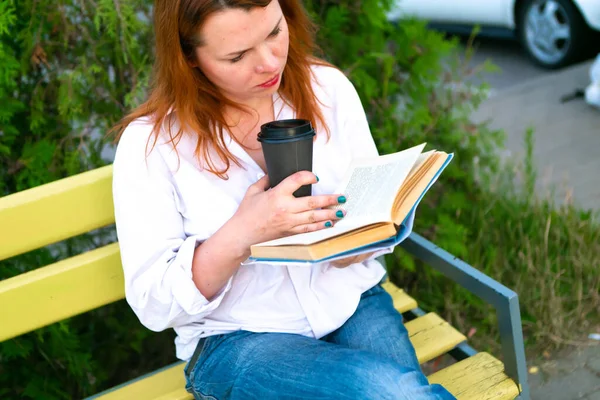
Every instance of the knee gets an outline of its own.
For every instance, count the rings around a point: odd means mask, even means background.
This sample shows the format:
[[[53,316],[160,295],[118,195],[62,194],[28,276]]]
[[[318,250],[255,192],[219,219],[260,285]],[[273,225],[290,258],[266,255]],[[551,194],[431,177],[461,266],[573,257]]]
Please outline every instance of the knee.
[[[421,371],[414,370],[401,367],[391,360],[378,360],[367,363],[369,364],[357,369],[353,372],[354,376],[349,381],[349,389],[353,392],[348,395],[348,398],[375,399],[415,400],[426,399],[437,399],[442,400],[453,399],[455,398],[442,387],[438,385],[430,385],[427,379]]]

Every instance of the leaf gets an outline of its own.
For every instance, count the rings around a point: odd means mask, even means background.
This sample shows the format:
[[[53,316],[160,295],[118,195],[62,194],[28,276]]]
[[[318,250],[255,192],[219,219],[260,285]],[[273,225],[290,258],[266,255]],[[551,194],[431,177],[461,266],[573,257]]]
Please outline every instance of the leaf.
[[[10,147],[1,143],[0,144],[0,154],[8,156],[9,154],[10,156],[11,151]]]
[[[60,389],[59,382],[50,379],[46,379],[41,376],[32,375],[28,381],[22,394],[26,398],[37,399],[58,400],[69,399],[68,394]]]
[[[0,343],[0,347],[1,351],[2,359],[8,360],[17,359],[21,359],[26,357],[30,354],[33,349],[33,343],[26,338],[16,338],[2,343]]]
[[[402,268],[407,270],[408,271],[413,273],[416,272],[416,265],[413,257],[411,256],[407,253],[403,251],[398,251],[400,252],[397,252],[398,261],[398,265]]]
[[[11,27],[15,24],[16,20],[16,12],[14,2],[10,0],[5,0],[2,2],[0,2],[0,35],[6,35],[10,34]]]

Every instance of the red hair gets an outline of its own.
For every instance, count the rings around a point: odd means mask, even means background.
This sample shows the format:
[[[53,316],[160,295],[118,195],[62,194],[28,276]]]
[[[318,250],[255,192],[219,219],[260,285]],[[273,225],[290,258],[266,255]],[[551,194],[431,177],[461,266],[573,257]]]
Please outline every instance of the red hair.
[[[312,87],[311,64],[330,65],[312,55],[317,49],[315,42],[316,29],[299,0],[156,0],[154,8],[154,18],[156,53],[153,74],[153,82],[149,98],[122,119],[114,128],[118,139],[129,124],[138,118],[150,116],[154,124],[153,135],[156,143],[162,126],[168,126],[167,130],[171,143],[175,146],[185,131],[196,134],[198,138],[195,156],[204,160],[208,170],[224,179],[232,162],[239,166],[239,162],[225,146],[223,127],[228,127],[222,111],[224,106],[243,108],[224,97],[215,85],[210,82],[199,69],[191,66],[189,61],[195,60],[194,49],[198,46],[197,35],[208,16],[223,9],[238,8],[249,10],[255,7],[266,7],[273,1],[279,1],[289,27],[289,46],[288,57],[279,90],[281,96],[296,112],[297,118],[310,120],[314,127],[320,126],[328,130]],[[172,109],[177,112],[178,129],[174,133],[168,117]],[[210,156],[212,148],[226,167],[218,169]]]

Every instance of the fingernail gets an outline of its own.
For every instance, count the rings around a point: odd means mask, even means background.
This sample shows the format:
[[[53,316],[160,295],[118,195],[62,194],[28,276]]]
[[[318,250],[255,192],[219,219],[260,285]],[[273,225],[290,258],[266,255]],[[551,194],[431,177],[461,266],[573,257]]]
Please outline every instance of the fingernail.
[[[330,228],[333,226],[331,222],[329,221],[325,223],[325,227]]]
[[[319,177],[316,175],[315,174],[316,181],[319,182]]]
[[[336,216],[339,218],[343,218],[344,216],[344,215],[343,211],[339,210],[336,212]]]
[[[341,203],[342,204],[346,202],[346,198],[345,196],[342,196],[338,197],[338,203]]]

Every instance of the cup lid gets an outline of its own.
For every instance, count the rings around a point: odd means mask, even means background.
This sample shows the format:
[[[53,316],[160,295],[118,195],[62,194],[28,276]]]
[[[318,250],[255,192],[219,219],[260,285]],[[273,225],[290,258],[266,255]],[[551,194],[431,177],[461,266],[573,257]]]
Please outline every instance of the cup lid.
[[[266,123],[261,126],[261,130],[258,135],[259,139],[276,139],[291,138],[299,136],[303,136],[307,134],[314,133],[312,126],[309,120],[297,119],[288,119],[284,120],[279,120]]]

